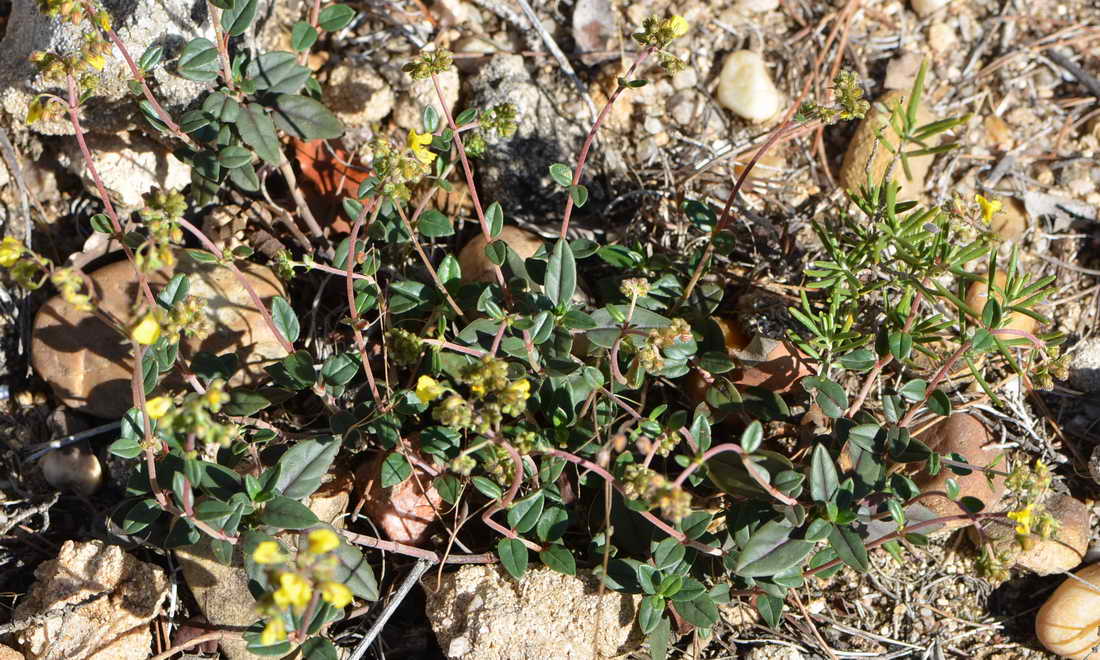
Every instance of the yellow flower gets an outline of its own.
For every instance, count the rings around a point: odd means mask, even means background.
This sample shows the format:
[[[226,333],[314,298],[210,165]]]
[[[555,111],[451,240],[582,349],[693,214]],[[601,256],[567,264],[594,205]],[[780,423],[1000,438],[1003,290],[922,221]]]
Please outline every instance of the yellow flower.
[[[263,541],[257,545],[252,555],[253,561],[259,564],[275,564],[284,562],[287,558],[282,552],[278,543],[274,541]]]
[[[425,375],[421,375],[418,379],[416,389],[416,395],[421,402],[425,404],[436,399],[444,393],[445,389],[432,377]]]
[[[1017,511],[1013,511],[1006,513],[1007,517],[1017,522],[1016,530],[1017,534],[1023,535],[1027,535],[1031,533],[1032,517],[1034,505],[1029,503],[1024,509]]]
[[[352,601],[353,595],[349,588],[343,584],[329,581],[331,582],[323,582],[320,586],[321,595],[324,600],[334,607],[339,609],[344,607]]]
[[[11,268],[19,259],[23,255],[24,248],[22,244],[18,239],[9,236],[4,238],[0,246],[0,266],[7,268]]]
[[[145,410],[149,418],[154,420],[159,419],[165,415],[171,407],[172,401],[167,397],[160,396],[147,400]]]
[[[85,62],[98,71],[102,71],[105,65],[105,59],[102,55],[96,54],[91,54],[85,57]]]
[[[324,554],[333,550],[340,546],[340,542],[339,537],[332,531],[326,528],[322,528],[313,531],[309,533],[308,538],[309,545],[308,550],[311,554],[318,555]]]
[[[1002,202],[998,200],[989,200],[981,195],[975,195],[975,201],[980,205],[983,221],[989,225],[994,215],[1000,212],[1003,206]]]
[[[285,608],[292,605],[297,608],[303,608],[308,605],[312,596],[312,588],[308,580],[295,573],[284,572],[279,575],[280,588],[273,593],[274,601],[278,607]]]
[[[161,326],[152,312],[145,315],[131,330],[131,339],[136,342],[143,345],[150,345],[156,342],[161,334]]]
[[[260,639],[260,644],[266,646],[275,644],[286,639],[286,629],[281,617],[277,616],[269,620],[261,634]]]
[[[422,163],[426,165],[431,164],[437,156],[428,150],[427,146],[431,144],[433,136],[429,133],[420,134],[410,129],[407,140],[407,146],[412,151],[414,156]]]
[[[524,398],[529,397],[530,387],[530,382],[525,378],[523,378],[510,384],[509,388],[512,392],[520,395]]]
[[[665,21],[665,27],[673,34],[675,38],[681,37],[689,31],[690,25],[686,19],[679,15],[675,15]]]

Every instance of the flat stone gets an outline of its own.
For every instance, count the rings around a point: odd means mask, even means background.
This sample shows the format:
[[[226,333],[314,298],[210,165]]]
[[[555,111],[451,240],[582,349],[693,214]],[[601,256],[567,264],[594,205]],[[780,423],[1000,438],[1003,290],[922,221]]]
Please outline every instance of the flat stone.
[[[249,626],[259,619],[255,601],[248,587],[249,578],[244,568],[240,545],[234,547],[234,556],[232,565],[225,565],[213,557],[208,536],[199,543],[175,550],[185,581],[201,611],[209,623],[216,625],[235,626]],[[246,642],[240,637],[226,636],[218,643],[229,660],[249,660],[260,657],[248,651]]]
[[[36,581],[25,600],[16,608],[15,620],[70,606],[70,610],[17,633],[16,638],[27,658],[33,660],[129,660],[148,657],[151,653],[152,636],[147,625],[160,611],[168,590],[168,582],[162,568],[137,560],[117,546],[109,546],[100,541],[79,543],[69,540],[63,545],[57,558],[44,562],[35,571]]]
[[[102,182],[116,204],[133,209],[143,207],[143,195],[155,188],[167,190],[183,188],[191,183],[191,170],[160,144],[136,134],[100,135],[86,135],[86,141],[92,156],[92,163]],[[72,140],[64,149],[63,163],[74,173],[81,177],[86,189],[93,194],[97,193],[94,178],[77,144]]]
[[[132,362],[129,341],[94,315],[77,310],[55,296],[42,305],[35,318],[32,348],[32,364],[37,373],[47,382],[64,405],[99,417],[118,418],[132,406],[131,385]],[[231,271],[226,267],[195,262],[183,252],[174,271],[190,275],[190,294],[207,301],[206,312],[213,325],[213,332],[202,341],[182,338],[180,350],[185,360],[198,351],[236,354],[241,368],[230,381],[230,386],[253,386],[267,380],[263,367],[285,356],[285,351]],[[124,260],[103,267],[89,274],[100,309],[127,324],[133,319],[132,306],[138,295],[137,279],[129,262]],[[284,295],[283,285],[269,268],[249,263],[241,269],[267,307],[275,295]],[[155,292],[170,279],[172,272],[166,269],[151,274],[150,280]]]
[[[393,91],[382,76],[370,66],[343,62],[331,69],[325,89],[328,106],[348,128],[364,128],[385,118],[393,109],[395,100]]]
[[[475,282],[496,283],[495,269],[483,251],[488,243],[483,233],[478,232],[462,249],[459,254],[459,262],[462,282]],[[541,239],[531,232],[509,225],[502,228],[501,233],[493,240],[502,240],[523,259],[533,256],[543,244]]]
[[[1072,570],[1080,565],[1088,549],[1090,528],[1090,507],[1072,497],[1058,494],[1048,497],[1042,507],[1060,523],[1060,529],[1049,539],[1035,538],[1034,545],[1026,550],[1021,548],[1015,538],[1015,522],[992,518],[982,528],[986,538],[992,540],[995,550],[1015,557],[1016,566],[1029,570],[1039,575],[1048,575]],[[978,535],[972,534],[972,539]]]
[[[544,567],[529,569],[517,583],[500,565],[464,566],[455,573],[446,574],[438,591],[427,590],[426,613],[442,649],[448,657],[466,660],[517,660],[521,659],[592,660],[618,657],[640,647],[642,638],[633,624],[641,597],[606,590],[601,598],[598,594],[598,580],[590,572],[582,571],[577,577],[565,575]]]
[[[362,466],[357,473],[357,480],[360,488],[366,498],[364,511],[389,539],[407,545],[418,546],[426,540],[430,527],[437,517],[437,512],[444,506],[442,497],[433,484],[433,477],[415,464],[411,475],[400,483],[388,488],[382,487],[381,470],[387,452],[380,452],[376,457]]]

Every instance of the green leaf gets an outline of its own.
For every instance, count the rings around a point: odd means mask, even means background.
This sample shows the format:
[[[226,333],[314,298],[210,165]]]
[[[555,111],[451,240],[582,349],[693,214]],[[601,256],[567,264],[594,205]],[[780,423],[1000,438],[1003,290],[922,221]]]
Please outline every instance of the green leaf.
[[[843,368],[860,372],[865,371],[874,366],[876,359],[873,351],[866,348],[862,348],[850,352],[842,356],[838,360]]]
[[[177,73],[183,77],[193,81],[206,82],[214,81],[218,76],[219,69],[218,52],[214,44],[205,38],[196,38],[187,43],[181,52],[176,65]]]
[[[298,64],[297,57],[294,53],[283,51],[273,51],[264,53],[249,63],[247,70],[248,77],[254,80],[258,91],[267,91],[274,94],[296,94],[302,87],[311,74],[309,69]]]
[[[344,126],[326,107],[316,100],[308,97],[294,94],[280,94],[274,99],[273,118],[280,129],[293,136],[303,140],[326,139],[336,139],[344,134]]]
[[[766,523],[753,534],[740,553],[734,567],[734,572],[741,577],[764,577],[777,574],[799,563],[812,551],[814,543],[803,540],[793,540],[789,538],[792,529],[781,522],[773,520]]]
[[[569,512],[563,507],[552,505],[545,508],[536,525],[536,536],[544,543],[551,543],[557,541],[563,537],[569,526],[570,522]]]
[[[571,301],[576,289],[576,263],[569,243],[563,239],[559,239],[552,250],[546,270],[544,289],[547,296],[559,306],[564,307]]]
[[[234,99],[221,92],[214,92],[207,96],[202,105],[202,111],[220,122],[231,123],[235,122],[239,115],[240,111],[240,104]]]
[[[821,444],[816,444],[813,451],[811,465],[810,485],[811,497],[815,502],[829,502],[834,498],[839,485],[839,480],[835,464],[827,449]]]
[[[908,382],[899,390],[899,394],[905,399],[910,402],[920,401],[924,398],[928,383],[922,379],[915,379]]]
[[[484,253],[487,259],[495,265],[499,266],[503,264],[507,258],[508,254],[508,246],[506,242],[502,240],[495,240],[485,246]]]
[[[289,342],[293,343],[298,339],[300,331],[300,325],[296,315],[289,302],[281,296],[276,296],[272,299],[271,312],[272,318],[276,327],[279,331]]]
[[[340,546],[334,551],[337,561],[333,569],[333,580],[344,583],[356,596],[369,601],[377,601],[379,597],[379,588],[372,567],[360,550],[345,542],[341,542]]]
[[[579,184],[574,186],[569,186],[569,191],[574,203],[578,208],[584,206],[588,200],[589,194],[587,188],[583,185]]]
[[[671,623],[668,617],[662,617],[659,623],[647,637],[647,643],[651,660],[663,660],[667,657],[671,635]]]
[[[288,497],[280,496],[275,496],[265,505],[260,518],[264,524],[283,529],[290,529],[295,530],[304,529],[319,522],[318,518],[309,508],[297,501]]]
[[[121,526],[123,533],[130,535],[138,533],[145,529],[159,518],[164,513],[162,509],[155,499],[149,498],[140,501],[133,505],[125,515]]]
[[[434,486],[444,501],[451,505],[456,504],[462,491],[462,484],[454,475],[441,475],[432,482]]]
[[[682,205],[683,210],[689,219],[704,232],[708,232],[712,231],[717,219],[715,212],[709,205],[695,200],[685,199]]]
[[[718,621],[718,609],[708,595],[703,595],[693,600],[676,603],[674,607],[684,620],[699,628],[708,629]]]
[[[662,597],[655,595],[649,595],[642,599],[638,612],[638,623],[642,633],[646,635],[656,629],[663,615],[665,607],[665,602]]]
[[[845,389],[840,385],[826,378],[817,376],[811,376],[803,379],[802,384],[806,391],[812,393],[815,389],[818,393],[814,398],[827,416],[834,418],[840,417],[848,407],[848,398]]]
[[[220,164],[228,169],[233,169],[238,168],[250,163],[252,158],[252,154],[249,150],[237,145],[228,145],[220,150],[217,157]]]
[[[482,476],[475,476],[470,479],[477,490],[487,497],[494,500],[500,499],[503,495],[503,491],[499,485],[492,480]]]
[[[572,178],[573,174],[571,168],[567,165],[560,163],[555,163],[549,166],[549,172],[552,179],[558,184],[564,187],[572,186]]]
[[[316,381],[317,375],[313,365],[312,355],[307,350],[299,350],[274,364],[268,365],[265,369],[273,378],[278,385],[293,390],[302,390],[310,388]]]
[[[189,278],[184,274],[178,273],[163,287],[156,297],[158,304],[166,310],[170,310],[176,305],[182,302],[189,295]]]
[[[912,334],[900,332],[892,332],[888,338],[888,344],[890,352],[897,360],[902,361],[906,360],[912,354],[913,340]]]
[[[321,376],[326,385],[333,385],[338,386],[347,384],[358,372],[360,367],[359,361],[352,355],[348,353],[337,353],[326,359],[321,371]]]
[[[346,5],[340,4],[333,4],[327,6],[318,13],[318,26],[322,29],[328,32],[334,32],[347,26],[354,18],[356,14],[355,10]]]
[[[330,640],[320,637],[313,637],[303,642],[300,648],[300,656],[301,660],[338,660],[339,656],[335,647]]]
[[[93,230],[99,233],[109,234],[109,235],[114,233],[114,229],[109,217],[106,215],[101,213],[91,216],[90,223]]]
[[[742,433],[740,439],[740,443],[745,452],[751,453],[757,450],[761,445],[763,438],[763,427],[759,421],[754,420]]]
[[[231,7],[223,11],[221,18],[221,25],[226,34],[231,37],[238,36],[246,32],[255,17],[257,9],[257,0],[234,0]]]
[[[320,486],[340,448],[340,442],[333,437],[326,440],[306,440],[298,442],[283,454],[278,461],[279,474],[274,491],[292,499],[300,499],[314,493]]]
[[[784,606],[784,599],[766,594],[760,594],[756,598],[755,602],[756,608],[764,621],[773,629],[777,628],[782,619],[782,614]]]
[[[528,550],[521,540],[509,538],[501,538],[497,545],[497,553],[500,558],[502,565],[511,576],[517,580],[522,577],[527,568],[528,562]]]
[[[383,488],[390,488],[401,483],[411,476],[412,472],[412,467],[406,458],[400,452],[390,452],[381,464],[381,484]]]
[[[137,64],[139,69],[148,72],[157,66],[163,58],[163,46],[156,44],[152,44],[144,51]]]
[[[258,156],[268,163],[277,167],[283,162],[284,158],[279,141],[276,135],[274,123],[261,107],[253,104],[245,104],[238,117],[236,124],[242,140],[255,151]]]
[[[486,208],[485,213],[486,221],[489,227],[489,233],[492,238],[499,236],[503,228],[504,215],[501,204],[495,201]]]
[[[947,394],[943,390],[937,389],[933,391],[926,404],[929,410],[938,415],[946,417],[950,415],[952,408],[950,400]]]
[[[449,217],[435,209],[426,211],[422,214],[418,222],[418,229],[421,235],[431,238],[450,236],[455,233],[452,221]]]
[[[834,525],[832,531],[828,537],[830,545],[836,552],[839,558],[846,564],[861,572],[867,572],[869,568],[869,561],[867,551],[862,540],[856,531],[848,526]]]
[[[541,562],[548,567],[560,573],[571,576],[576,575],[576,565],[575,560],[571,552],[563,546],[554,544],[547,547],[538,554]]]
[[[291,40],[291,46],[295,51],[302,52],[309,50],[318,39],[318,33],[316,29],[308,23],[303,21],[299,21],[292,27]]]
[[[544,493],[540,490],[522,499],[515,501],[509,509],[507,515],[508,524],[516,531],[520,533],[525,533],[533,529],[542,515],[545,499]]]

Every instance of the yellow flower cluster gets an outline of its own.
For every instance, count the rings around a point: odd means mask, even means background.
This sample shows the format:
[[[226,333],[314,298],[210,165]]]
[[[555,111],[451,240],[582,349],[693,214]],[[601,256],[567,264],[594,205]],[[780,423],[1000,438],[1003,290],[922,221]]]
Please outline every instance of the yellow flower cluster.
[[[80,311],[89,312],[93,309],[90,296],[84,292],[84,280],[77,272],[69,268],[62,268],[54,271],[50,277],[52,283],[57,287],[63,300]]]
[[[271,645],[288,638],[284,613],[290,610],[300,615],[313,603],[319,600],[339,609],[345,607],[352,602],[354,595],[346,585],[331,579],[332,567],[334,558],[330,554],[340,546],[340,540],[336,533],[326,527],[311,531],[307,536],[307,546],[294,562],[275,540],[258,543],[252,554],[252,560],[258,564],[273,567],[272,582],[278,586],[264,602],[268,604],[261,608],[271,616],[259,638],[262,645]]]

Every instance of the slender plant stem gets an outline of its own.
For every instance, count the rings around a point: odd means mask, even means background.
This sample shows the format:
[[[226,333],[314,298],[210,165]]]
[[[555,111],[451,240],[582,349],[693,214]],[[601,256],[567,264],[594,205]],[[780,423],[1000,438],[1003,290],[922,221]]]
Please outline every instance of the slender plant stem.
[[[575,186],[579,184],[588,156],[590,148],[601,125],[605,119],[614,103],[627,87],[620,83],[600,112],[588,133],[580,151],[575,169],[573,174],[572,185]],[[572,194],[568,194],[559,235],[561,239],[565,239],[567,234],[574,204]],[[655,51],[655,47],[651,46],[646,48],[633,63],[624,76],[623,80],[629,81],[637,68]]]
[[[364,205],[354,223],[349,237],[348,252],[345,258],[345,290],[352,321],[351,325],[356,344],[360,352],[361,360],[368,382],[368,386],[374,399],[380,406],[384,405],[371,365],[365,339],[359,326],[359,313],[356,303],[352,276],[359,257],[358,242],[358,235],[366,220],[367,213],[371,213],[370,221],[367,225],[373,224],[381,208],[380,200],[373,200],[368,204]]]
[[[394,205],[406,229],[409,233],[416,251],[423,264],[428,271],[436,287],[443,295],[450,306],[455,313],[462,318],[466,318],[466,315],[453,298],[440,278],[437,271],[431,263],[426,254],[417,236],[417,232],[413,228],[403,209],[400,204]]]
[[[494,553],[472,554],[449,554],[443,558],[435,552],[391,541],[384,540],[371,536],[343,530],[342,534],[348,541],[354,544],[427,560],[434,563],[459,564],[487,564],[496,563],[500,560]]]
[[[920,401],[911,406],[903,417],[898,421],[898,428],[906,428],[919,409],[924,406],[932,395],[954,367],[957,361],[963,357],[970,349],[973,344],[969,341],[962,344],[949,358],[936,373],[926,387],[924,396]]]

